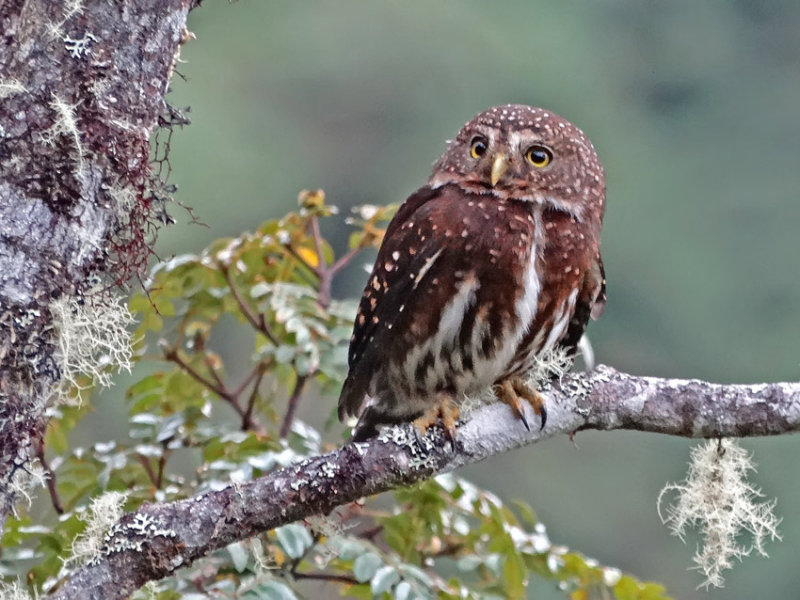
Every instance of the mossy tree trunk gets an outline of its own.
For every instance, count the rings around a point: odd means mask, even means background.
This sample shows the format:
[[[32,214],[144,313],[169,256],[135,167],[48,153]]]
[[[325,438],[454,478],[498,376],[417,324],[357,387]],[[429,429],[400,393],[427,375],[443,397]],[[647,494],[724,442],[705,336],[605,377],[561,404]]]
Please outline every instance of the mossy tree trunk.
[[[41,440],[46,425],[45,410],[60,382],[58,330],[54,328],[50,305],[55,299],[73,298],[80,303],[87,292],[125,283],[145,263],[158,219],[164,218],[164,185],[151,168],[151,138],[158,125],[170,125],[164,98],[186,30],[186,16],[197,0],[128,0],[120,3],[101,0],[0,0],[0,523],[13,507],[18,485]]]

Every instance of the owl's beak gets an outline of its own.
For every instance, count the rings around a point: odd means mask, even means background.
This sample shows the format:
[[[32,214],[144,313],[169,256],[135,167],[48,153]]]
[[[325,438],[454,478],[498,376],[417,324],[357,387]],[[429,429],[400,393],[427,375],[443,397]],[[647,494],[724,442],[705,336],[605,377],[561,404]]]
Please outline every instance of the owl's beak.
[[[493,188],[509,168],[509,161],[507,156],[502,153],[497,153],[493,159],[491,173],[491,184]]]

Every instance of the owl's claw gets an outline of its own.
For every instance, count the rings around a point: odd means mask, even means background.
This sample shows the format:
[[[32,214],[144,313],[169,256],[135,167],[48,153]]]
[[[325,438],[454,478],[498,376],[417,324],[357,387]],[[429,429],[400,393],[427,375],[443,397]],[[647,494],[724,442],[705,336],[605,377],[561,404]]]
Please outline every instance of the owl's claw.
[[[420,436],[424,436],[429,428],[441,418],[443,427],[445,434],[451,441],[455,440],[456,432],[456,424],[459,414],[459,409],[453,400],[450,394],[442,393],[436,395],[435,404],[429,408],[418,418],[413,421],[413,426]]]
[[[523,411],[522,399],[529,403],[536,414],[540,416],[541,420],[540,431],[544,428],[547,420],[547,413],[543,398],[539,392],[532,389],[527,385],[518,377],[511,377],[502,381],[498,386],[497,393],[499,400],[508,405],[512,410],[517,418],[521,420],[528,431],[530,431],[530,427]]]

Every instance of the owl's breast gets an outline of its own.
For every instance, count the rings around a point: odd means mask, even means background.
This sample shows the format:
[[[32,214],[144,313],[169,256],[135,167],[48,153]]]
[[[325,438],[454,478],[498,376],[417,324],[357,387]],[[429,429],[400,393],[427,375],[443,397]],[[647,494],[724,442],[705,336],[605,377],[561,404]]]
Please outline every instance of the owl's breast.
[[[403,241],[399,256],[413,251],[416,258],[421,254],[429,258],[415,261],[415,266],[403,275],[411,284],[389,327],[393,335],[386,338],[386,389],[403,390],[403,396],[421,398],[439,391],[472,392],[494,383],[508,367],[519,343],[534,319],[541,283],[537,268],[537,221],[530,209],[519,203],[504,202],[485,195],[470,194],[456,202],[446,197],[431,201],[397,229],[395,236]],[[380,381],[379,377],[375,390],[380,396]]]
[[[570,215],[559,211],[546,210],[541,213],[542,228],[535,258],[535,271],[539,278],[539,291],[532,321],[517,350],[512,371],[519,372],[528,369],[534,357],[554,348],[563,340],[574,316],[584,282],[592,267],[593,262],[598,255],[598,244],[590,223],[582,222]]]

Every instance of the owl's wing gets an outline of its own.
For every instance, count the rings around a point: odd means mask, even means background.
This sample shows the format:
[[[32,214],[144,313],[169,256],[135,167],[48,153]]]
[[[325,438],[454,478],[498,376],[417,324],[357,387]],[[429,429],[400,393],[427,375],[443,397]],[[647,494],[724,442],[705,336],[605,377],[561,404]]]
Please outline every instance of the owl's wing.
[[[590,317],[596,319],[600,318],[606,303],[606,284],[604,268],[601,256],[598,254],[587,273],[577,297],[575,309],[566,333],[559,343],[567,351],[570,356],[574,355],[579,342],[584,333]]]
[[[386,350],[382,339],[396,319],[416,287],[413,275],[420,272],[436,253],[435,244],[429,242],[416,245],[414,254],[409,253],[407,243],[412,231],[407,234],[400,229],[422,205],[439,196],[440,190],[424,186],[406,200],[388,226],[372,272],[360,301],[348,354],[349,371],[339,399],[338,412],[340,420],[349,415],[358,415],[372,377],[378,368],[379,348]]]

